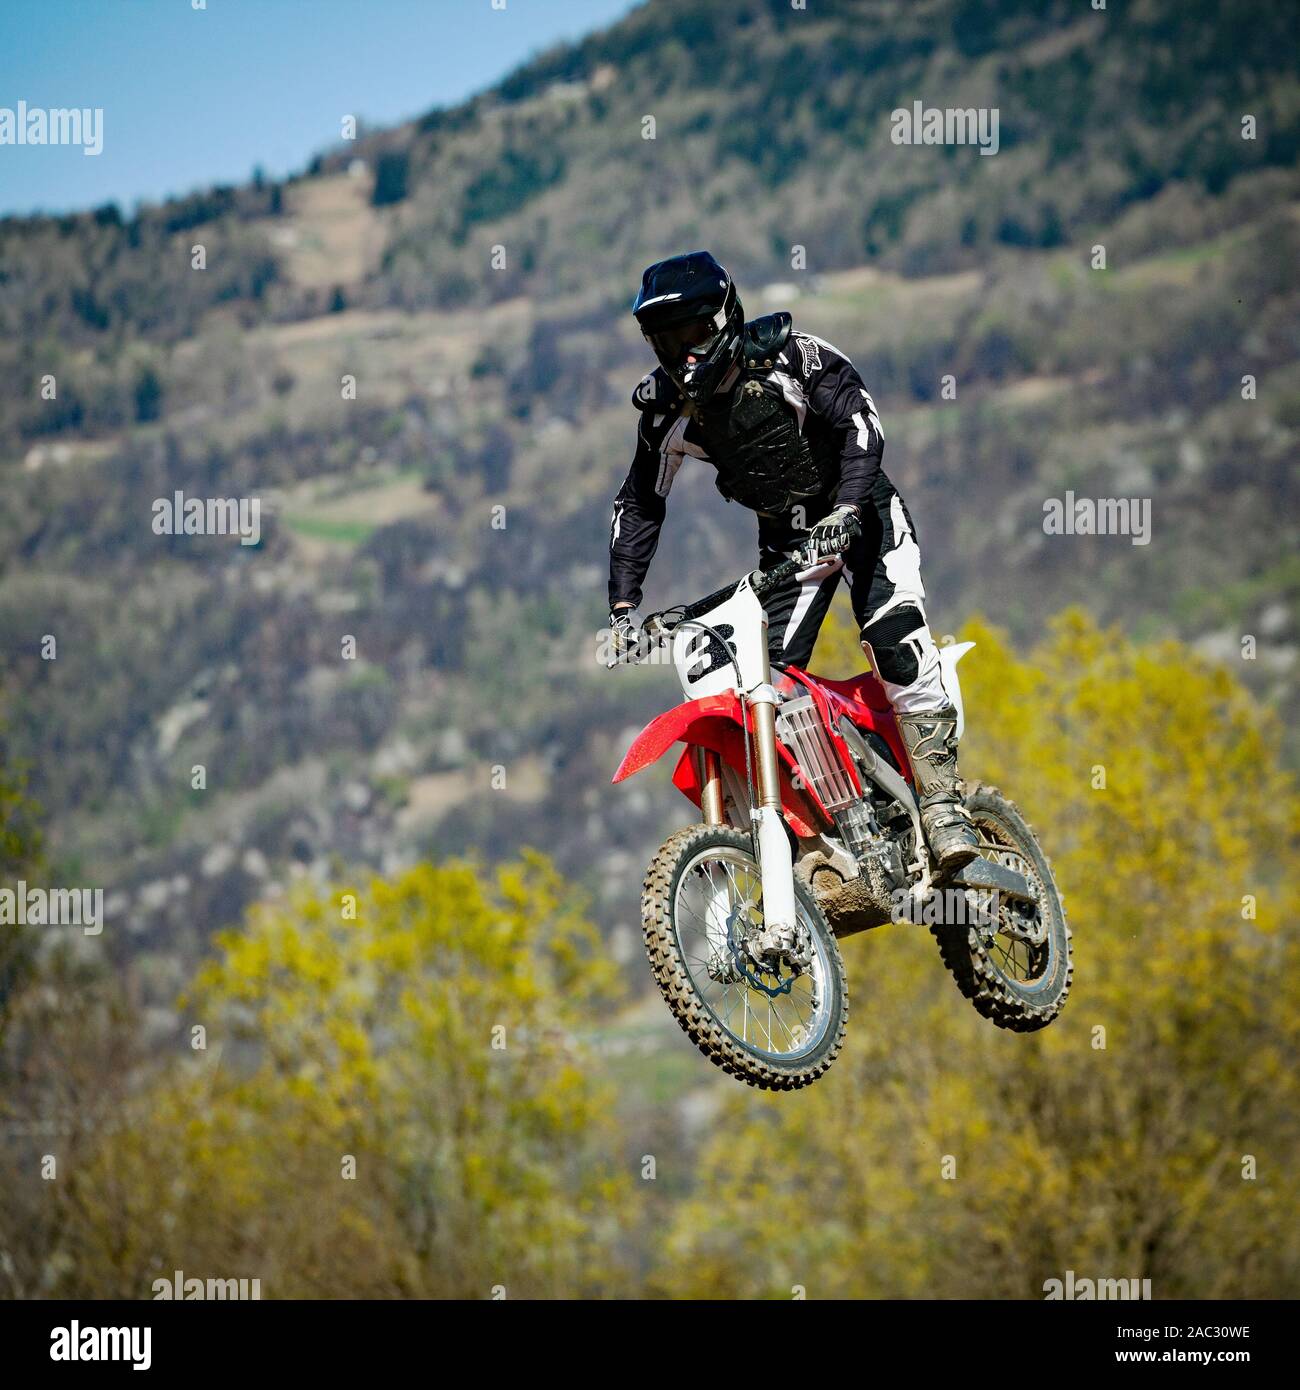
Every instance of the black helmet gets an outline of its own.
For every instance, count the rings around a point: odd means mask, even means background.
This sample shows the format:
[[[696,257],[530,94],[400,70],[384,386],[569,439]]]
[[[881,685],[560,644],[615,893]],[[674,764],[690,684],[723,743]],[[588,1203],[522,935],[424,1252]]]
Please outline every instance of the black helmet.
[[[665,371],[691,401],[704,401],[716,390],[740,355],[744,325],[743,311],[730,276],[708,251],[697,251],[655,263],[647,268],[632,311]]]

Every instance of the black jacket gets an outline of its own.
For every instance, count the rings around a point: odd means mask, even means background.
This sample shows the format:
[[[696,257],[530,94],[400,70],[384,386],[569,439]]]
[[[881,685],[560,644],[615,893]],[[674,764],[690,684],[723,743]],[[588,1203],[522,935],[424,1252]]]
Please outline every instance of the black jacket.
[[[810,526],[834,506],[851,502],[864,509],[882,462],[883,434],[876,408],[851,361],[835,348],[813,335],[792,331],[771,360],[771,370],[757,372],[765,392],[782,398],[797,418],[801,432],[830,481],[824,495],[806,507]],[[636,452],[629,473],[615,500],[611,525],[609,603],[640,603],[642,584],[654,554],[666,511],[666,499],[677,471],[688,457],[711,463],[697,423],[684,409],[681,395],[663,368],[657,368],[641,380],[632,398],[640,414]],[[761,319],[747,326],[746,341],[761,340],[771,322]]]

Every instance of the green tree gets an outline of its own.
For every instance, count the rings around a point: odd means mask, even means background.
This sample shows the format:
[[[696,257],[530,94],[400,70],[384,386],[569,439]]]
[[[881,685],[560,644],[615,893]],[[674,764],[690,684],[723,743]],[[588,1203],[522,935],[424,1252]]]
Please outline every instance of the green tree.
[[[60,1228],[58,1291],[149,1297],[152,1281],[181,1269],[196,1276],[261,1278],[263,1296],[488,1296],[496,1284],[513,1296],[581,1295],[620,1288],[618,1242],[626,1189],[609,1158],[609,1097],[574,1034],[613,1001],[617,977],[565,885],[539,856],[530,856],[489,876],[465,864],[419,867],[361,890],[296,894],[291,901],[254,909],[243,930],[222,936],[218,956],[199,973],[187,1002],[189,1024],[206,1029],[206,1049],[165,1070],[125,1104],[92,1153],[73,1165],[54,1195],[68,1216]]]
[[[373,206],[384,206],[399,202],[406,198],[408,189],[409,153],[403,149],[382,152],[377,158],[375,180],[371,201]]]

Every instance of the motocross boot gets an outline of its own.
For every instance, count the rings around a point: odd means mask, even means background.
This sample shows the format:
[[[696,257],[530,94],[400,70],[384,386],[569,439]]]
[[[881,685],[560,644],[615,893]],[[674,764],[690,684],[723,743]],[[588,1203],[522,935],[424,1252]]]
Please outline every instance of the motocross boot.
[[[936,879],[942,880],[957,872],[978,855],[978,836],[963,799],[965,788],[958,775],[957,760],[956,709],[950,706],[937,712],[897,715],[897,722],[913,773],[923,827],[934,862]]]

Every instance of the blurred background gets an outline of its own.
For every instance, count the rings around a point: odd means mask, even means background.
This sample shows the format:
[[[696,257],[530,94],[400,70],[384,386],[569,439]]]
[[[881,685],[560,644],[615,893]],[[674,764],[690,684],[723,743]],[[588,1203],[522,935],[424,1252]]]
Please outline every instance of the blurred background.
[[[155,1278],[259,1278],[263,1297],[538,1296],[1039,1298],[1049,1278],[1150,1278],[1155,1298],[1298,1294],[1296,734],[1300,113],[1292,6],[1281,0],[812,0],[462,3],[304,6],[213,4],[10,7],[0,21],[0,105],[103,107],[104,150],[0,147],[0,884],[102,887],[103,933],[0,924],[0,1294],[151,1297]],[[780,308],[851,355],[881,410],[889,471],[916,517],[936,630],[978,640],[961,667],[969,722],[963,768],[1014,797],[1052,856],[1075,936],[1076,986],[1060,1021],[1030,1038],[995,1031],[960,998],[923,927],[892,926],[845,943],[852,1009],[846,1054],[807,1093],[749,1094],[698,1056],[655,993],[639,940],[640,875],[657,845],[691,810],[659,767],[616,789],[608,781],[633,733],[678,694],[664,668],[608,673],[598,663],[610,507],[635,443],[630,393],[651,361],[627,310],[646,263],[699,246],[729,266],[750,316]],[[754,519],[721,501],[703,469],[678,476],[646,606],[698,597],[751,565]],[[154,533],[154,501],[184,495],[261,499],[260,542]],[[998,108],[1000,150],[892,144],[890,112],[912,106]],[[1045,534],[1044,504],[1067,495],[1149,500],[1151,540]],[[843,676],[863,665],[841,595],[813,668]]]

